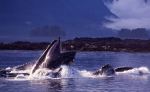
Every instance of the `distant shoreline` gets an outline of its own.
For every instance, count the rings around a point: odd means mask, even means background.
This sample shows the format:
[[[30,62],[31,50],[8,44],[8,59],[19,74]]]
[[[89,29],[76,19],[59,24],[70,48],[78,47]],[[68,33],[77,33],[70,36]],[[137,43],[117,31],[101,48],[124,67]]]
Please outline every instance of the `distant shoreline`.
[[[96,51],[111,51],[118,52],[122,51],[127,52],[150,52],[150,40],[131,39],[122,39],[113,37],[103,38],[89,38],[83,37],[85,38],[76,38],[71,40],[67,40],[62,42],[62,47],[64,51]],[[43,42],[38,43],[36,42],[30,42],[16,41],[18,42],[8,43],[0,43],[0,50],[44,50],[47,46],[47,45],[51,43]]]

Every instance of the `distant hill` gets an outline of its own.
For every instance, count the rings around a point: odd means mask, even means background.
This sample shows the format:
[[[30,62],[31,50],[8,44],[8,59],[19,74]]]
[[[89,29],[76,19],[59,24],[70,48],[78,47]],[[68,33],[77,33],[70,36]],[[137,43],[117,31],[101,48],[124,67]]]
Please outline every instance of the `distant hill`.
[[[132,39],[123,39],[111,37],[107,38],[89,38],[85,37],[83,38],[76,38],[71,40],[67,40],[62,42],[62,47],[63,51],[118,51],[135,52],[150,52],[150,40],[146,40]],[[17,41],[19,42],[9,43],[0,43],[0,50],[44,50],[47,46],[50,43],[43,43],[45,42],[40,43],[24,42],[23,42]]]
[[[122,30],[118,32],[118,37],[124,39],[149,39],[150,37],[149,36],[149,32],[144,28],[138,28],[136,29],[131,30],[129,29],[120,29]]]

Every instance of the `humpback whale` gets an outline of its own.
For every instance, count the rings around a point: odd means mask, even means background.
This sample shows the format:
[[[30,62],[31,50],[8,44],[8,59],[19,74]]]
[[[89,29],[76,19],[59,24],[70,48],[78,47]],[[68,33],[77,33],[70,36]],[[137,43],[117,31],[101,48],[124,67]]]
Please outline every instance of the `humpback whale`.
[[[98,76],[96,75],[103,75],[108,76],[115,75],[116,72],[122,72],[127,71],[133,69],[133,67],[122,67],[114,68],[109,64],[107,64],[101,67],[101,68],[91,74]]]
[[[61,46],[60,37],[58,40],[54,40],[50,45],[48,45],[46,49],[40,57],[36,62],[30,62],[26,64],[21,65],[13,67],[10,69],[1,69],[0,72],[0,77],[14,77],[18,75],[19,74],[29,75],[34,73],[34,71],[35,73],[37,69],[42,68],[46,68],[52,70],[54,70],[58,68],[62,65],[70,65],[73,61],[75,57],[76,53],[77,52],[71,52],[61,51]],[[27,69],[31,69],[31,72],[29,73],[11,73],[13,70],[18,71],[22,70],[26,70]],[[59,72],[62,70],[60,69],[57,71]],[[59,75],[56,73],[53,74],[56,75],[56,74]]]
[[[115,74],[115,70],[114,69],[111,65],[107,64],[107,65],[102,66],[100,69],[94,72],[93,71],[93,75],[108,75],[106,76],[114,75]]]
[[[57,69],[57,68],[61,66],[59,65],[69,65],[72,61],[73,63],[73,60],[75,56],[76,52],[61,52],[60,43],[60,39],[56,41],[53,41],[51,45],[49,45],[43,54],[38,60],[35,64],[31,72],[32,73],[33,73],[39,68],[47,68],[53,70]]]

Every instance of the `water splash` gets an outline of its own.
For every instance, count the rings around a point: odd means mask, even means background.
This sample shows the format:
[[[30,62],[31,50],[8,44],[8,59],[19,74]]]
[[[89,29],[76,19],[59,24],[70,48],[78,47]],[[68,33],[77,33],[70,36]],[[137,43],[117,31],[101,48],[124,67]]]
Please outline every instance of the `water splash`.
[[[53,75],[55,73],[59,70],[57,69],[53,71],[45,68],[44,68],[36,70],[36,72],[30,75],[29,78],[30,79],[53,79],[68,78],[77,78],[81,75],[79,75],[79,71],[76,69],[72,67],[64,65],[63,65],[58,69],[62,68],[62,70],[60,72],[60,77],[58,77],[54,78]]]
[[[79,71],[79,72],[82,77],[85,77],[88,78],[86,77],[90,78],[94,78],[96,76],[93,76],[91,71],[83,70]]]
[[[80,77],[79,70],[70,66],[62,65],[61,68],[62,68],[61,75],[62,78],[76,78]]]
[[[100,78],[109,77],[113,77],[111,76],[98,75],[94,75],[93,76],[92,71],[83,70],[79,70],[70,66],[63,65],[59,68],[63,68],[62,69],[60,72],[60,77],[53,77],[53,73],[59,70],[57,70],[57,69],[53,71],[45,68],[39,69],[34,73],[29,76],[26,76],[22,74],[21,75],[17,75],[15,78],[15,79],[24,80],[22,79],[33,80],[37,80],[52,79],[56,79],[71,78]],[[121,72],[117,72],[116,74],[117,76],[122,75],[135,75],[140,77],[142,75],[150,75],[150,70],[146,67],[138,67],[140,68],[135,68],[127,71]]]

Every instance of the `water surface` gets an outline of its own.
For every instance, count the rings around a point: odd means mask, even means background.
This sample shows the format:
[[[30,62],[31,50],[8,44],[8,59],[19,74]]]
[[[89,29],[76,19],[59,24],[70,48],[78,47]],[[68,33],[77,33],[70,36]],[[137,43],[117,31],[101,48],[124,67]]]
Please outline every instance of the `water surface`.
[[[52,79],[42,80],[22,80],[4,79],[0,78],[0,92],[72,92],[122,92],[150,92],[150,76],[148,75],[139,75],[135,73],[135,75],[133,74],[118,75],[113,77],[92,78],[88,77],[74,78]],[[132,66],[137,68],[141,67],[145,67],[146,69],[150,68],[150,53],[136,53],[116,52],[78,52],[76,56],[75,63],[71,66],[74,68],[81,71],[85,70],[86,71],[93,71],[99,68],[105,64],[110,64],[114,66],[112,67],[127,66]],[[0,51],[0,66],[1,68],[13,66],[17,65],[36,60],[40,55],[43,51]]]

